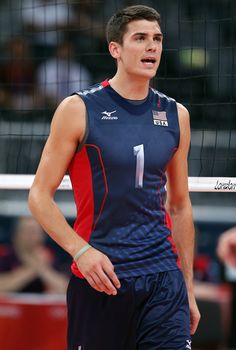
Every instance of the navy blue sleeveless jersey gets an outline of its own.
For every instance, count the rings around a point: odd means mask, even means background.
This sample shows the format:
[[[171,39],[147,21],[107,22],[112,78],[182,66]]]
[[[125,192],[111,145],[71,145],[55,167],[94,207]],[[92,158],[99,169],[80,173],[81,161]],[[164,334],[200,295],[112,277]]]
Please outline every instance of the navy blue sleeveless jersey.
[[[149,87],[147,99],[140,103],[124,99],[113,89],[107,80],[101,84],[97,84],[86,90],[77,92],[86,105],[87,113],[86,133],[83,141],[79,146],[69,166],[69,174],[71,179],[77,211],[77,216],[74,226],[75,231],[94,247],[108,256],[115,267],[115,272],[119,278],[133,277],[178,269],[178,259],[174,245],[172,241],[170,227],[165,207],[165,187],[166,181],[165,170],[178,147],[179,141],[179,127],[176,101]],[[71,270],[77,276],[82,277],[74,261]]]

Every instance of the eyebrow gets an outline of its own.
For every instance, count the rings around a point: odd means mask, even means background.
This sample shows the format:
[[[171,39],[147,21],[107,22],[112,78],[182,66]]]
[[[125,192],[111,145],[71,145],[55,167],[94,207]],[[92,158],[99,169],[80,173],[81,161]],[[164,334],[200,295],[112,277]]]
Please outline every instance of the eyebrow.
[[[133,36],[144,35],[142,36],[147,36],[148,34],[149,33],[141,32],[137,32],[133,34]],[[163,37],[163,34],[161,33],[155,33],[154,36],[161,37]]]

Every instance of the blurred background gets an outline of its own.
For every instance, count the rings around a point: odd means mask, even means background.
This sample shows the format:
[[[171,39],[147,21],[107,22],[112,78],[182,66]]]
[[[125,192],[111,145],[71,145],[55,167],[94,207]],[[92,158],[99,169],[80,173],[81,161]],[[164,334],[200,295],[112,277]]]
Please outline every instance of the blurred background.
[[[164,49],[161,63],[157,76],[152,82],[152,86],[187,106],[191,116],[192,141],[189,156],[189,176],[194,177],[236,177],[236,0],[168,0],[124,1],[106,0],[102,1],[56,0],[1,0],[0,7],[0,174],[35,174],[41,152],[48,134],[51,118],[58,103],[73,92],[110,77],[115,73],[115,65],[108,53],[105,35],[105,23],[116,10],[129,5],[142,4],[154,7],[161,13],[161,25],[164,36]],[[45,235],[37,224],[29,215],[27,207],[27,190],[0,190],[0,342],[5,350],[19,349],[50,350],[65,350],[66,319],[65,291],[70,272],[70,258]],[[217,241],[221,233],[236,224],[236,198],[233,192],[220,193],[216,191],[211,193],[191,193],[196,231],[196,250],[194,266],[196,293],[202,317],[198,332],[193,339],[193,350],[236,349],[236,271],[221,264],[216,256]],[[72,191],[57,191],[56,200],[72,226],[75,215]],[[16,335],[4,343],[6,329]],[[23,335],[27,328],[27,336]]]

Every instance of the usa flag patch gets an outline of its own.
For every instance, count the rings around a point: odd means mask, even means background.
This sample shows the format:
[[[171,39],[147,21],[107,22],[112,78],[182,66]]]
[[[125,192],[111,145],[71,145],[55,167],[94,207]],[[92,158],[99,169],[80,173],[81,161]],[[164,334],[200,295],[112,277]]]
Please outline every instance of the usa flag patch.
[[[166,113],[165,111],[152,111],[153,115],[153,119],[154,125],[163,126],[168,126],[168,123]]]

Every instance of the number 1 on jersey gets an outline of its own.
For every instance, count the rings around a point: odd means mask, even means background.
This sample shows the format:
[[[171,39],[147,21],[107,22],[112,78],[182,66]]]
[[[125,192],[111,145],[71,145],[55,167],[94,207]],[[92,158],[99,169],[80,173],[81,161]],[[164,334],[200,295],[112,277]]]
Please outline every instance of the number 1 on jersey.
[[[142,188],[143,186],[144,165],[144,146],[143,144],[132,147],[134,151],[134,156],[137,158],[136,163],[136,171],[135,184],[135,188]]]

